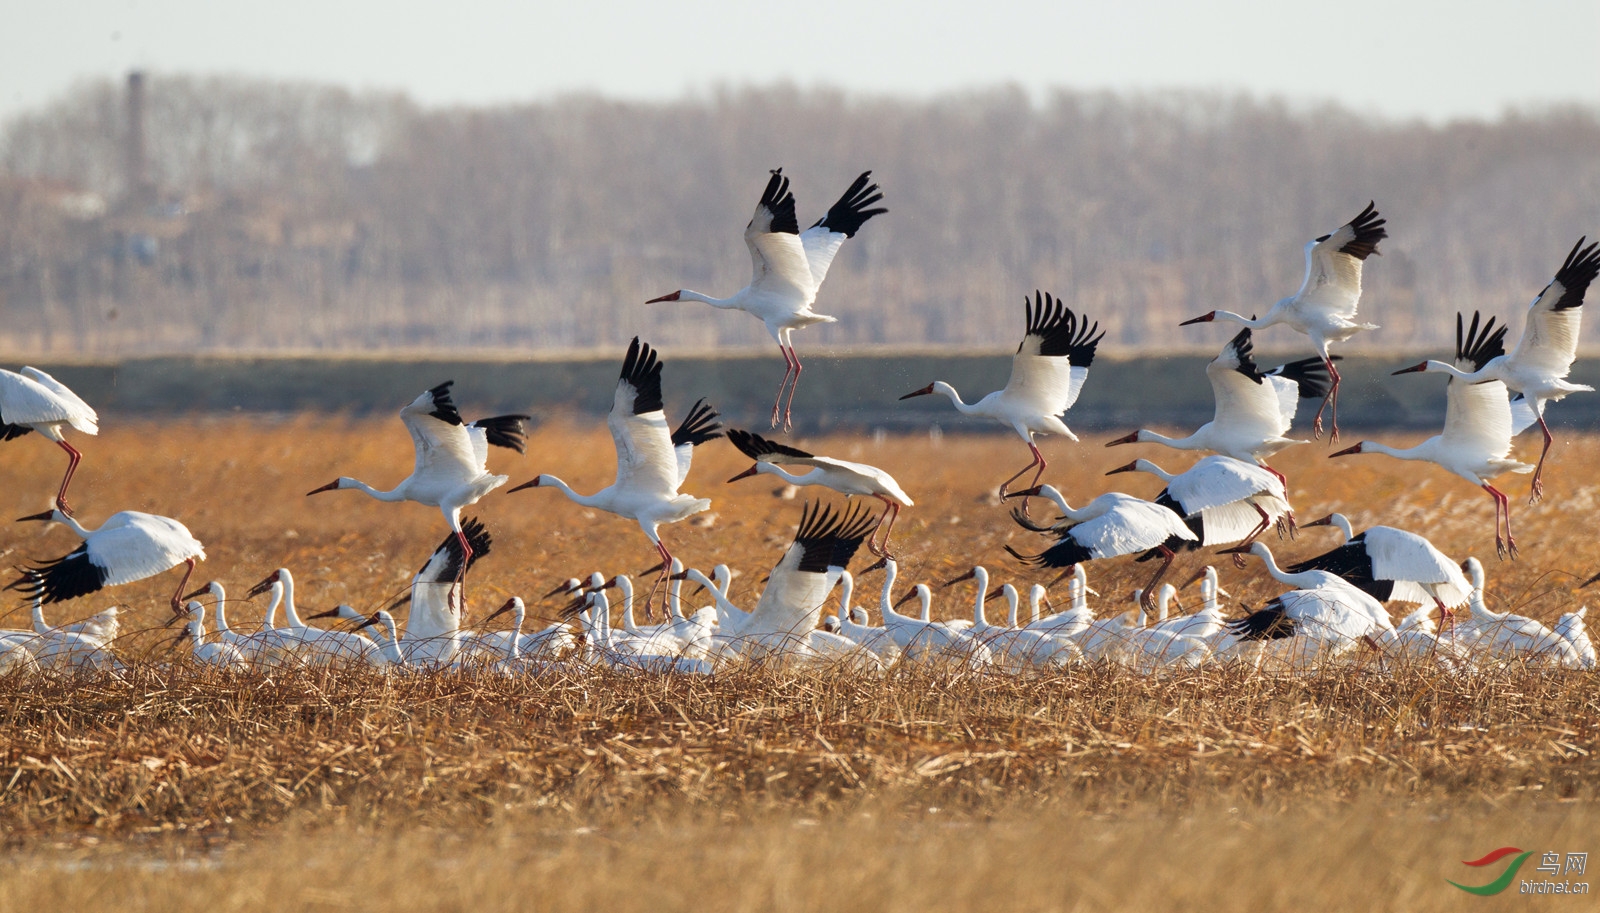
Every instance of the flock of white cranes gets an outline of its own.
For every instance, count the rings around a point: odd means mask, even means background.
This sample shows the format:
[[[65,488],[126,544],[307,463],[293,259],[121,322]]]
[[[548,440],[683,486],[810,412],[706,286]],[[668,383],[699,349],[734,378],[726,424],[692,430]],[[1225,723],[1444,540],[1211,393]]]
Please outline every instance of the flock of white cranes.
[[[1040,291],[1024,304],[1025,329],[1006,387],[969,403],[941,380],[901,397],[943,394],[959,412],[999,421],[1026,442],[1031,461],[998,485],[1017,523],[1045,538],[1035,555],[1006,546],[1023,565],[1059,570],[1068,592],[1059,612],[1038,583],[1023,594],[978,567],[940,587],[973,581],[971,621],[933,620],[934,587],[920,583],[895,600],[898,566],[890,539],[900,511],[914,502],[896,480],[878,467],[817,455],[744,429],[723,429],[716,411],[700,399],[674,429],[662,401],[662,361],[654,348],[635,337],[625,355],[608,420],[616,455],[616,481],[588,495],[546,472],[508,491],[551,487],[573,502],[636,521],[661,563],[643,602],[647,622],[660,595],[663,621],[639,625],[634,584],[627,575],[574,577],[549,594],[567,599],[563,622],[524,633],[527,606],[514,597],[472,629],[465,625],[468,571],[493,548],[488,530],[462,512],[510,480],[487,469],[490,446],[524,451],[526,414],[465,420],[453,402],[451,381],[427,390],[399,412],[416,450],[412,474],[388,490],[344,476],[309,493],[356,489],[379,501],[411,501],[439,509],[450,531],[412,581],[404,630],[386,608],[368,614],[347,605],[303,619],[296,607],[292,573],[280,567],[249,591],[270,597],[260,624],[235,630],[221,583],[184,593],[203,548],[180,522],[126,510],[89,529],[75,519],[66,494],[81,455],[62,432],[97,433],[95,410],[42,370],[0,371],[0,441],[38,431],[71,457],[52,510],[23,519],[56,522],[83,541],[64,557],[36,563],[9,585],[33,603],[33,629],[0,632],[0,670],[115,668],[116,609],[71,625],[49,626],[42,608],[184,566],[170,605],[198,662],[232,669],[282,662],[432,669],[471,665],[509,674],[574,662],[669,673],[706,673],[734,661],[847,662],[878,671],[896,662],[946,661],[1007,671],[1099,661],[1147,671],[1234,661],[1272,669],[1407,657],[1454,670],[1482,663],[1527,662],[1593,669],[1597,660],[1580,609],[1551,626],[1484,606],[1485,569],[1474,557],[1457,563],[1414,532],[1380,526],[1358,532],[1338,513],[1306,525],[1336,525],[1345,543],[1282,569],[1260,535],[1297,528],[1288,481],[1266,461],[1299,440],[1290,433],[1300,399],[1320,400],[1313,431],[1320,438],[1324,410],[1337,440],[1339,373],[1329,347],[1374,326],[1356,321],[1363,265],[1388,233],[1373,203],[1354,219],[1307,244],[1305,282],[1259,318],[1218,310],[1187,321],[1243,324],[1205,369],[1215,396],[1215,418],[1184,438],[1138,430],[1107,445],[1150,443],[1211,453],[1178,474],[1142,458],[1111,471],[1156,474],[1166,487],[1153,501],[1109,491],[1076,508],[1042,478],[1048,465],[1035,437],[1054,434],[1078,441],[1063,419],[1085,386],[1102,332],[1056,297]],[[1492,483],[1500,473],[1536,471],[1510,457],[1514,435],[1537,422],[1545,437],[1531,500],[1543,495],[1542,466],[1552,439],[1543,417],[1546,403],[1589,388],[1569,383],[1584,295],[1600,268],[1600,245],[1579,240],[1527,313],[1523,337],[1508,355],[1496,320],[1458,319],[1454,358],[1396,371],[1449,373],[1443,433],[1403,450],[1366,441],[1332,456],[1373,452],[1436,463],[1492,495],[1499,557],[1516,557],[1508,497]],[[787,365],[769,423],[787,432],[801,367],[791,334],[828,318],[811,309],[839,246],[883,209],[879,189],[864,172],[816,224],[800,232],[788,179],[773,171],[744,235],[754,266],[751,284],[726,299],[682,289],[648,302],[695,301],[751,313],[765,322]],[[794,540],[773,568],[755,605],[741,608],[729,599],[730,570],[720,564],[709,577],[674,557],[661,530],[710,508],[711,500],[685,493],[695,448],[725,436],[753,465],[729,482],[761,474],[864,499],[843,507],[806,503]],[[1242,569],[1253,555],[1286,590],[1256,611],[1229,621],[1218,571],[1204,567],[1198,611],[1173,615],[1178,589],[1162,581],[1178,552],[1217,547]],[[1126,556],[1156,566],[1131,606],[1096,612],[1085,565]],[[1264,370],[1254,362],[1253,333],[1278,323],[1307,335],[1317,355]],[[875,626],[848,567],[863,543],[884,575]],[[1036,521],[1029,501],[1053,503],[1060,516]],[[986,601],[1004,599],[1005,621],[991,623]],[[1396,625],[1385,603],[1418,606]],[[711,602],[686,606],[685,581]],[[513,619],[510,631],[482,627],[505,613]]]

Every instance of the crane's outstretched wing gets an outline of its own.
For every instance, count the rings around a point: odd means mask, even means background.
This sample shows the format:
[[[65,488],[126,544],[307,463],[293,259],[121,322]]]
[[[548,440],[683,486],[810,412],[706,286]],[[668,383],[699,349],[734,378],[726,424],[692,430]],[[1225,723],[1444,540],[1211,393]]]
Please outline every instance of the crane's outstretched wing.
[[[453,478],[474,478],[485,470],[486,446],[476,446],[451,396],[452,381],[447,381],[421,394],[399,413],[412,438],[415,452],[414,476],[420,480],[443,475]]]
[[[814,292],[816,285],[806,258],[806,251],[800,239],[793,194],[789,191],[789,182],[780,169],[774,170],[744,234],[752,259],[752,287],[791,288],[804,292]]]
[[[1447,448],[1493,460],[1504,460],[1511,450],[1513,425],[1508,393],[1504,384],[1497,380],[1474,384],[1463,383],[1452,377],[1447,384],[1447,402],[1442,441]],[[1466,374],[1483,368],[1491,359],[1504,354],[1503,342],[1506,327],[1495,328],[1495,318],[1491,319],[1480,328],[1479,314],[1475,313],[1471,325],[1464,332],[1462,314],[1457,315],[1457,346],[1454,366]]]
[[[677,483],[680,487],[686,479],[691,467],[694,447],[723,436],[722,425],[717,421],[718,413],[702,398],[692,406],[682,423],[671,435],[670,439],[674,449],[677,471]]]
[[[1331,233],[1318,238],[1306,246],[1307,271],[1302,285],[1296,296],[1298,307],[1350,320],[1355,317],[1361,290],[1361,280],[1364,260],[1376,251],[1378,242],[1387,237],[1384,219],[1380,218],[1373,201],[1355,218]]]
[[[1550,376],[1564,378],[1576,358],[1583,303],[1587,289],[1600,272],[1600,241],[1583,248],[1586,238],[1579,238],[1553,279],[1529,307],[1523,334],[1508,360],[1516,367],[1530,367]]]
[[[868,185],[871,170],[861,174],[818,222],[804,232],[800,236],[814,284],[818,287],[823,282],[833,259],[843,242],[854,235],[864,223],[873,217],[888,212],[886,208],[866,208],[884,198],[876,183]]]
[[[1266,383],[1253,358],[1253,343],[1250,328],[1245,328],[1229,341],[1218,355],[1207,365],[1206,372],[1213,388],[1215,403],[1214,424],[1220,428],[1245,429],[1264,438],[1281,437],[1289,430],[1289,421],[1283,416],[1282,401],[1276,386]]]
[[[98,430],[96,413],[68,390],[42,371],[25,367],[22,374],[0,370],[0,422],[9,426],[25,423],[44,423],[65,422],[86,433],[96,434]],[[13,432],[5,432],[3,439],[19,436],[32,429],[24,429]]]
[[[1080,394],[1103,333],[1097,324],[1082,320],[1060,300],[1047,293],[1036,291],[1034,299],[1026,302],[1027,331],[1014,356],[1011,375],[1006,388],[1006,398],[1025,403],[1044,414],[1060,415],[1070,408]]]
[[[66,420],[78,431],[92,435],[98,435],[98,416],[94,409],[79,397],[69,388],[42,370],[29,366],[24,366],[21,373],[49,391],[59,400],[59,406],[66,414]]]
[[[678,463],[664,411],[661,390],[662,365],[653,349],[635,337],[632,341],[625,359],[608,419],[617,455],[616,487],[666,499],[676,496],[678,487]]]
[[[1188,470],[1173,477],[1167,484],[1167,489],[1175,500],[1190,514],[1242,501],[1256,494],[1267,493],[1284,499],[1285,492],[1282,483],[1269,472],[1254,464],[1221,455],[1212,455],[1202,459]],[[1255,517],[1254,510],[1249,510],[1250,516]]]

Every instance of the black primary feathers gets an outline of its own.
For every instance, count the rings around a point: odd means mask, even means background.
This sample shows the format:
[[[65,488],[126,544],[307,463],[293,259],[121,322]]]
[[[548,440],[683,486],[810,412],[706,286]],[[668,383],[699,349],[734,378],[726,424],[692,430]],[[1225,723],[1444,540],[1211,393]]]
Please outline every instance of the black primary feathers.
[[[822,218],[811,227],[820,227],[852,237],[866,221],[877,215],[888,212],[887,208],[864,209],[884,198],[877,184],[868,185],[871,170],[861,174]]]
[[[1554,281],[1563,285],[1564,293],[1551,309],[1564,310],[1582,306],[1587,288],[1600,272],[1600,241],[1591,245],[1579,252],[1587,237],[1581,237],[1567,257],[1561,269],[1557,271]]]
[[[1087,318],[1080,322],[1078,316],[1059,299],[1054,298],[1051,294],[1036,290],[1034,300],[1025,299],[1027,322],[1027,332],[1017,351],[1022,352],[1029,338],[1038,338],[1039,355],[1050,357],[1068,356],[1070,365],[1086,369],[1091,365],[1099,342],[1104,335],[1096,322],[1091,325]]]
[[[825,506],[818,502],[809,502],[803,507],[802,518],[794,542],[802,547],[799,570],[803,572],[822,573],[830,566],[845,568],[867,535],[876,524],[871,510],[863,505],[847,508],[844,512],[836,514],[831,506]]]
[[[1496,318],[1491,317],[1479,330],[1480,316],[1476,310],[1470,326],[1463,332],[1463,314],[1457,312],[1457,338],[1455,362],[1458,368],[1462,362],[1471,362],[1473,371],[1480,370],[1493,359],[1505,354],[1503,342],[1508,328],[1503,326],[1495,329]]]
[[[1368,206],[1354,219],[1347,223],[1355,233],[1355,238],[1341,247],[1340,252],[1353,256],[1359,260],[1364,260],[1376,251],[1377,243],[1388,236],[1385,228],[1386,220],[1381,218],[1375,207],[1375,201],[1369,201]]]
[[[685,444],[696,446],[722,436],[722,425],[716,420],[720,415],[702,398],[693,405],[683,421],[671,436],[671,442],[675,448]]]
[[[1054,545],[1039,554],[1030,556],[1022,554],[1009,545],[1004,546],[1005,550],[1015,558],[1027,565],[1038,567],[1068,568],[1079,563],[1092,560],[1093,556],[1089,549],[1063,533],[1063,538]]]
[[[442,550],[447,556],[446,564],[434,582],[454,581],[462,576],[461,563],[463,555],[460,542],[455,532],[450,532],[430,556],[429,561],[417,572],[420,574],[427,570],[427,566]],[[481,558],[488,554],[492,545],[492,538],[482,523],[474,517],[462,520],[462,530],[473,553],[467,564],[468,571]]]
[[[451,390],[454,380],[448,380],[429,390],[435,407],[430,416],[452,425],[463,425],[463,420],[453,401]]]
[[[0,441],[7,441],[19,438],[33,431],[30,426],[11,424],[0,422]]]
[[[470,427],[480,428],[485,431],[488,444],[514,450],[519,453],[525,453],[526,445],[526,430],[525,423],[532,416],[520,414],[506,415],[480,419],[470,423]]]
[[[1289,362],[1263,372],[1258,367],[1253,356],[1253,339],[1251,329],[1246,326],[1224,346],[1223,356],[1231,352],[1237,363],[1233,369],[1259,385],[1266,376],[1278,376],[1296,382],[1299,398],[1309,399],[1323,397],[1331,385],[1331,377],[1320,357],[1313,357]],[[1342,356],[1333,356],[1334,361],[1342,360]]]
[[[1290,574],[1314,570],[1332,573],[1382,602],[1386,602],[1392,597],[1394,581],[1377,579],[1373,573],[1371,557],[1367,554],[1363,532],[1352,538],[1346,543],[1322,554],[1291,565],[1286,569]]]
[[[758,205],[767,209],[772,215],[771,222],[767,230],[776,233],[799,234],[799,229],[795,209],[795,199],[789,188],[789,179],[783,176],[781,167],[771,172],[771,176]]]
[[[1263,608],[1227,625],[1229,632],[1242,640],[1267,640],[1289,638],[1296,634],[1294,622],[1286,614],[1280,600],[1275,600]]]
[[[620,381],[631,385],[635,392],[632,414],[639,415],[664,410],[661,388],[661,378],[662,366],[650,344],[644,343],[636,336],[630,344],[620,375]]]
[[[730,429],[727,433],[728,440],[744,455],[756,461],[763,461],[774,455],[778,455],[804,459],[813,458],[814,454],[769,440],[751,432],[739,429]]]
[[[27,599],[38,597],[45,604],[70,600],[96,592],[103,588],[109,575],[109,569],[100,567],[91,562],[88,553],[88,545],[85,543],[61,558],[42,562],[24,571],[19,579],[8,585],[7,589],[18,590]]]

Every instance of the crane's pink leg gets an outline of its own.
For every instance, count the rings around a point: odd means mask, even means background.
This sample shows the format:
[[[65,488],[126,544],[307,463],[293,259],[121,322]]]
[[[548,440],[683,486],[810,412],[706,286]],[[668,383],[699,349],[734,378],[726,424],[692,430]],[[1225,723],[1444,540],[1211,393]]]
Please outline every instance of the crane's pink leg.
[[[672,561],[672,557],[662,542],[658,540],[654,543],[662,560],[659,572],[645,601],[645,616],[647,620],[653,620],[652,602],[657,592],[667,581],[670,575],[670,569]]]
[[[56,443],[69,454],[69,464],[58,493],[56,505],[60,512],[72,517],[73,513],[66,500],[66,493],[82,456],[80,452],[63,439]]]
[[[1025,474],[1031,469],[1037,468],[1032,487],[1037,487],[1043,472],[1048,465],[1041,452],[1031,440],[1027,442],[1033,459],[1021,470],[1001,484],[999,493],[1002,500],[1006,499],[1010,484]],[[1029,505],[1029,498],[1025,497],[1022,504],[1022,509],[1025,516],[1031,516]]]
[[[1337,421],[1337,396],[1341,377],[1331,357],[1324,355],[1324,362],[1330,373],[1331,385],[1318,409],[1313,424],[1314,438],[1321,439],[1323,432],[1322,416],[1325,409],[1329,409],[1332,427],[1330,443],[1339,441],[1339,431]]]
[[[1514,537],[1511,530],[1511,525],[1508,496],[1489,483],[1485,483],[1481,486],[1494,498],[1496,509],[1496,536],[1497,552],[1502,561],[1509,554],[1513,561],[1517,556],[1518,552]],[[1501,536],[1501,515],[1504,515],[1505,537]]]
[[[867,542],[869,552],[879,557],[894,557],[888,550],[888,544],[893,525],[898,516],[899,504],[884,495],[874,495],[879,499],[883,501],[887,506]],[[881,545],[875,543],[880,529],[884,529]],[[885,521],[888,522],[885,530]]]
[[[783,418],[783,429],[786,433],[791,430],[791,412],[792,402],[803,367],[797,353],[793,348],[791,343],[788,352],[793,361],[794,373],[793,380],[789,387],[788,397],[784,407]]]
[[[1164,544],[1156,547],[1163,557],[1163,561],[1141,594],[1141,602],[1147,613],[1153,613],[1156,608],[1154,599],[1155,589],[1157,585],[1164,576],[1175,558],[1175,553]]]
[[[191,577],[193,571],[196,566],[196,559],[191,557],[185,561],[186,567],[185,572],[171,600],[171,604],[175,614],[179,615],[183,614],[181,601],[182,595]]]
[[[795,368],[791,358],[789,349],[779,340],[780,352],[785,360],[786,370],[777,393],[769,425],[774,428],[778,427],[780,415],[780,408],[783,401],[785,387],[789,384],[789,379]]]
[[[1542,469],[1549,450],[1553,442],[1553,437],[1541,413],[1536,413],[1543,438],[1543,449],[1531,483],[1530,505],[1539,502],[1543,498]]]

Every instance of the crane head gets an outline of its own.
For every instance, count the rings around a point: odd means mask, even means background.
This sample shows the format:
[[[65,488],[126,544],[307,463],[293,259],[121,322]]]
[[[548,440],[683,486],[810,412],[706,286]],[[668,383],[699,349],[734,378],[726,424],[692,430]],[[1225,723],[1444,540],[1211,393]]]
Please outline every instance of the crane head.
[[[728,483],[736,482],[742,479],[756,475],[759,471],[759,463],[752,465],[749,469],[729,479]]]

